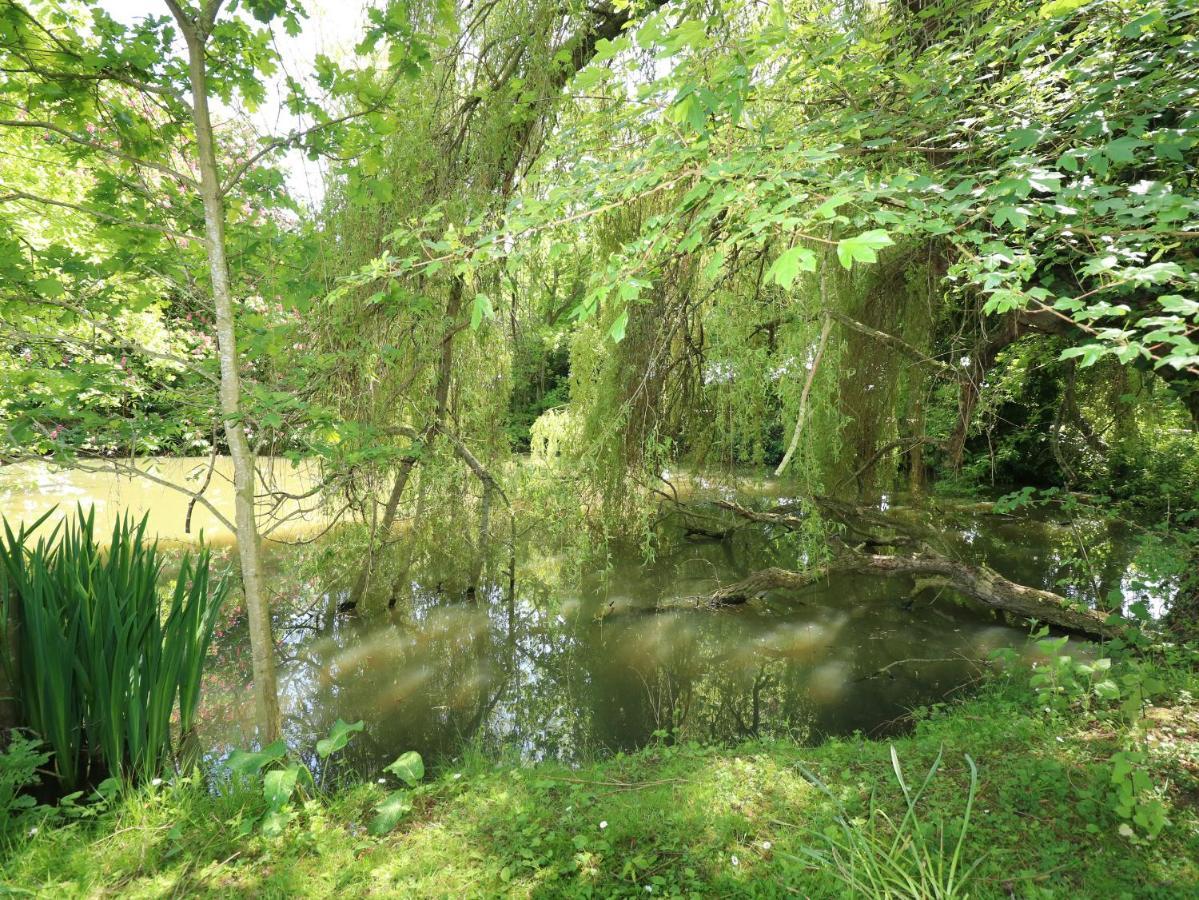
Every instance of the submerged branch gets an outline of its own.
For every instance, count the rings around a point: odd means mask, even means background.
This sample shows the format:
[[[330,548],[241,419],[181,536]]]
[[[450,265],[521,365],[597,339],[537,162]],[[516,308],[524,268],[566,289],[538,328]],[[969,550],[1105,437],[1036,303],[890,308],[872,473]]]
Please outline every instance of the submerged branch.
[[[675,601],[671,604],[714,608],[741,604],[773,589],[798,590],[834,575],[906,576],[932,580],[988,607],[1100,639],[1113,637],[1121,631],[1120,625],[1108,625],[1108,614],[1080,605],[1056,593],[1011,581],[988,567],[955,560],[933,550],[910,535],[901,533],[908,526],[895,522],[880,513],[825,497],[812,497],[809,502],[845,525],[859,545],[856,549],[846,539],[832,538],[838,554],[830,563],[802,571],[772,567],[755,572],[744,579],[708,594]],[[797,530],[803,526],[804,518],[788,513],[752,510],[731,501],[719,500],[715,504],[751,521]],[[916,544],[918,549],[908,555],[864,552],[867,548]],[[867,528],[886,529],[890,534],[872,534]]]
[[[946,586],[990,608],[1101,639],[1113,637],[1121,630],[1118,626],[1108,624],[1106,614],[1076,604],[1056,593],[1016,583],[985,567],[954,560],[928,549],[912,555],[847,554],[827,565],[804,571],[796,571],[773,567],[756,572],[738,582],[719,589],[706,596],[688,598],[694,605],[714,608],[741,604],[770,590],[798,590],[834,575],[848,574],[937,578]]]

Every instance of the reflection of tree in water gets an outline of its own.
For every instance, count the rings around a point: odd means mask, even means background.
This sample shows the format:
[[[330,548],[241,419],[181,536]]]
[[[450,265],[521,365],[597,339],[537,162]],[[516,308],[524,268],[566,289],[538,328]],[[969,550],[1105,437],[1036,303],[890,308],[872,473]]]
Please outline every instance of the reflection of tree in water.
[[[279,565],[278,591],[295,599],[282,624],[286,729],[292,745],[309,749],[339,718],[368,724],[345,752],[344,764],[371,774],[405,750],[416,749],[430,759],[452,759],[473,744],[485,752],[570,760],[643,745],[663,730],[685,739],[732,742],[750,737],[787,737],[806,742],[822,735],[877,731],[901,719],[915,706],[935,702],[976,675],[976,662],[996,647],[1022,643],[1021,633],[911,581],[840,575],[789,595],[769,595],[735,610],[650,612],[659,599],[708,591],[778,559],[781,551],[755,529],[743,529],[726,541],[665,540],[654,563],[643,567],[637,549],[617,550],[607,571],[580,570],[550,547],[521,546],[513,593],[502,551],[489,557],[477,592],[468,594],[473,546],[465,531],[446,528],[437,533],[407,534],[391,560],[384,587],[351,616],[335,612],[340,594],[311,580],[289,584],[287,565]],[[958,528],[941,529],[944,544],[960,557],[985,560],[1029,583],[1050,583],[1073,564],[1075,534],[1061,528],[962,513]],[[1104,584],[1124,573],[1128,548],[1108,547],[1099,533],[1083,531],[1093,567]],[[236,638],[220,647],[236,679]],[[1017,543],[1010,529],[1022,529],[1023,553],[1002,549]]]
[[[1055,506],[1023,512],[1017,516],[1003,516],[968,508],[953,510],[952,527],[942,531],[941,537],[966,561],[987,564],[1003,575],[1017,582],[1057,592],[1093,605],[1105,605],[1113,591],[1123,592],[1125,576],[1137,555],[1138,543],[1128,529],[1112,519],[1081,509],[1065,512]]]

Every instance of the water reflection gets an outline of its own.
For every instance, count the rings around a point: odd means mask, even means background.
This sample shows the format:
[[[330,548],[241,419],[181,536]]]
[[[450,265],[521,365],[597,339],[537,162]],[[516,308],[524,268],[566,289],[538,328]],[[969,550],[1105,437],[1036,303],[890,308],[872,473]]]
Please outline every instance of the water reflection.
[[[502,570],[469,601],[456,577],[469,550],[446,541],[444,527],[426,549],[405,549],[406,596],[391,610],[380,599],[351,616],[334,613],[340,594],[328,591],[314,608],[279,621],[286,640],[284,678],[286,726],[292,742],[308,747],[339,718],[367,721],[366,733],[351,746],[350,765],[371,773],[410,747],[434,759],[460,755],[468,746],[527,759],[576,759],[643,746],[659,731],[712,742],[781,735],[805,741],[858,731],[878,735],[899,727],[911,708],[940,700],[977,678],[980,663],[994,648],[1025,645],[1025,632],[929,589],[915,590],[912,581],[841,575],[797,592],[777,592],[739,608],[718,611],[650,611],[660,599],[706,591],[768,564],[786,564],[786,555],[758,528],[739,529],[729,541],[689,542],[680,531],[647,567],[633,551],[617,552],[607,570],[577,572],[551,549],[521,547],[513,593]],[[1051,524],[967,513],[944,535],[946,548],[1031,584],[1050,587],[1071,572],[1071,551]],[[241,740],[234,727],[208,731],[216,745]]]
[[[707,592],[767,565],[795,566],[795,546],[761,526],[737,527],[725,540],[707,540],[677,523],[668,527],[654,563],[643,566],[638,550],[617,548],[605,567],[587,569],[542,536],[526,535],[510,579],[506,559],[491,559],[478,589],[470,595],[473,524],[462,510],[463,522],[439,516],[435,534],[406,533],[381,561],[374,592],[352,615],[337,612],[357,562],[334,533],[316,545],[274,546],[270,566],[280,650],[285,730],[293,746],[311,747],[338,719],[366,721],[366,732],[350,743],[345,763],[370,774],[409,748],[435,759],[458,756],[471,747],[522,758],[574,760],[644,745],[659,731],[712,742],[781,735],[805,741],[860,731],[877,735],[897,727],[912,708],[942,699],[977,678],[979,662],[997,647],[1026,645],[1024,632],[937,589],[902,580],[840,575],[797,592],[775,592],[741,607],[718,611],[651,611],[662,600]],[[887,499],[888,514],[924,528],[942,553],[991,566],[1010,579],[1099,604],[1144,602],[1156,614],[1171,590],[1138,572],[1137,545],[1126,531],[1099,518],[1056,521],[1052,509],[1004,517],[972,504],[915,507],[898,495]],[[102,510],[152,508],[152,529],[167,535],[181,523],[186,500],[129,479],[25,469],[3,472],[0,508],[13,519],[42,512],[53,498],[100,502]],[[250,670],[243,611],[234,609],[216,637],[216,660],[206,675],[202,734],[217,754],[247,744],[251,715]],[[770,481],[729,482],[694,478],[678,485],[681,497],[777,503],[784,488]],[[200,461],[155,462],[163,473],[182,480]],[[313,475],[279,468],[276,479],[294,477],[297,492]],[[217,562],[232,565],[232,548],[224,547]],[[217,477],[214,498],[220,501],[227,479]]]
[[[227,545],[234,539],[228,524],[235,518],[232,460],[225,455],[214,459],[169,457],[80,460],[75,468],[61,468],[50,463],[30,462],[0,467],[0,513],[12,522],[32,521],[57,505],[57,516],[73,515],[77,503],[95,509],[97,535],[109,535],[117,518],[126,513],[138,518],[150,513],[150,533],[165,541],[196,542],[202,534],[210,545]],[[260,530],[274,539],[285,540],[311,533],[327,521],[327,513],[317,497],[306,496],[320,481],[317,464],[263,456],[258,460]],[[199,492],[204,502],[193,503],[191,494]]]

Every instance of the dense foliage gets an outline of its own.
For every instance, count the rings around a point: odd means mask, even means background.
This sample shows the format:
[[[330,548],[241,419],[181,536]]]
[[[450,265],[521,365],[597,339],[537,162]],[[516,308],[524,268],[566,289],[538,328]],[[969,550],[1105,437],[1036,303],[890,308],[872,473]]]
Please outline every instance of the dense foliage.
[[[1199,353],[1195,343],[1194,14],[1184,1],[826,5],[804,2],[763,7],[646,5],[587,13],[533,2],[520,10],[389,3],[374,16],[353,70],[321,57],[316,77],[325,107],[292,78],[288,103],[314,125],[277,139],[235,117],[219,143],[248,410],[258,448],[320,454],[361,520],[382,517],[366,487],[387,491],[422,453],[447,457],[413,477],[458,484],[464,476],[433,437],[447,423],[487,467],[524,448],[537,413],[561,407],[577,437],[567,455],[574,474],[597,486],[650,478],[664,461],[787,463],[814,487],[847,494],[929,482],[1098,486],[1111,493],[1190,504]],[[194,273],[204,247],[185,99],[165,54],[175,31],[163,16],[125,27],[98,10],[88,23],[63,8],[11,6],[5,14],[5,200],[6,456],[202,451],[223,444],[216,404],[213,321]],[[255,6],[214,31],[213,92],[250,110],[264,100],[261,81],[280,65],[263,26],[279,11]],[[324,209],[314,218],[288,198],[274,158],[288,144],[333,157]],[[832,321],[818,364],[807,378],[825,321]],[[302,9],[283,6],[291,30]]]
[[[826,786],[822,842],[785,839],[857,888],[863,873],[951,895],[968,873],[986,894],[1005,874],[981,859],[977,805],[1017,804],[1014,771],[1051,793],[1042,802],[1103,839],[1181,847],[1194,837],[1193,811],[1179,803],[1188,833],[1169,830],[1171,764],[1158,757],[1149,710],[1192,679],[1186,640],[1199,634],[1199,20],[1193,0],[368,0],[354,48],[291,72],[278,46],[313,27],[304,0],[175,0],[130,21],[103,0],[7,0],[0,8],[0,464],[46,463],[145,476],[189,499],[209,510],[237,539],[260,749],[235,756],[229,790],[211,798],[179,781],[181,816],[217,808],[241,833],[294,834],[321,848],[328,788],[281,743],[275,641],[262,543],[307,501],[337,538],[319,550],[330,615],[401,602],[421,546],[460,556],[449,592],[478,603],[492,574],[505,566],[513,603],[517,545],[531,534],[602,571],[618,541],[651,558],[665,542],[663,520],[681,516],[690,538],[721,541],[750,521],[789,557],[765,574],[792,589],[838,572],[903,577],[973,603],[1105,639],[1084,661],[1039,631],[1047,664],[1016,688],[1027,714],[996,724],[1008,698],[982,704],[997,742],[1032,737],[1052,751],[1050,723],[1072,728],[1070,752],[1088,766],[1079,790],[1061,765],[1024,761],[989,786],[981,748],[954,775],[972,814],[955,807],[949,859],[929,850],[898,761],[899,823],[846,789],[787,776],[792,795]],[[172,595],[160,597],[162,566],[141,525],[122,524],[102,551],[86,518],[50,535],[9,529],[0,547],[6,675],[44,749],[17,734],[0,761],[0,812],[50,817],[17,795],[48,762],[65,788],[111,771],[146,781],[162,773],[193,726],[204,654],[226,586],[208,587],[208,556],[184,563]],[[674,846],[651,851],[545,825],[545,785],[513,793],[529,851],[488,847],[502,865],[478,867],[488,884],[573,882],[580,895],[638,889],[739,890],[739,873],[711,871]],[[998,498],[987,514],[1043,506],[1070,528],[1057,593],[1015,583],[884,516],[897,494]],[[718,853],[747,854],[775,876],[829,893],[837,888],[788,855],[737,805],[709,842]],[[680,469],[718,476],[743,467],[775,473],[788,504],[687,508]],[[368,801],[376,836],[433,807],[411,760],[389,771],[408,786]],[[177,485],[137,467],[139,457],[206,456],[206,477]],[[1125,552],[1089,546],[1075,516],[1084,507],[1132,535]],[[315,468],[316,484],[298,495],[272,480],[267,455]],[[298,153],[320,167],[319,201],[301,203],[288,183]],[[1075,886],[1106,894],[1147,886],[1123,871],[1074,874]],[[693,778],[707,757],[671,748],[639,762]],[[1068,864],[1042,853],[1001,884],[1037,886]],[[208,491],[219,453],[231,456],[234,510],[221,509]],[[753,574],[691,604],[740,604],[765,589]],[[1154,878],[1196,878],[1183,853],[1162,853]],[[321,759],[361,728],[338,719]],[[926,772],[938,765],[920,733],[909,744]],[[46,880],[36,841],[18,865]],[[448,827],[474,829],[489,816],[476,810]],[[123,822],[104,797],[87,814]],[[396,883],[458,885],[407,872]],[[262,108],[288,125],[264,134]],[[1103,752],[1086,745],[1090,728],[1103,728]],[[963,739],[961,721],[928,731]],[[1168,613],[1149,623],[1147,593]]]

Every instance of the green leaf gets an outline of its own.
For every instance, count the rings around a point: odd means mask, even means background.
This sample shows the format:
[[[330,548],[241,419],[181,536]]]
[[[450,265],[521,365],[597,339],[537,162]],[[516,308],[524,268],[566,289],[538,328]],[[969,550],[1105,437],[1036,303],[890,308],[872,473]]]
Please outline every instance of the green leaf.
[[[1199,316],[1199,301],[1191,300],[1180,295],[1171,294],[1161,296],[1157,298],[1159,304],[1168,312],[1191,317]]]
[[[802,246],[794,246],[785,251],[772,263],[765,276],[767,282],[772,280],[785,289],[790,289],[795,281],[800,271],[816,272],[816,254],[811,250]]]
[[[1027,210],[1022,207],[1002,206],[995,211],[992,217],[992,223],[997,227],[1001,227],[1006,223],[1018,228],[1024,228],[1028,223],[1029,219],[1027,214]]]
[[[1033,146],[1041,140],[1043,133],[1040,129],[1030,128],[1022,128],[1009,133],[1008,137],[1010,149],[1014,151],[1021,151]]]
[[[390,764],[384,768],[385,772],[391,773],[410,786],[415,786],[424,776],[425,770],[422,758],[419,753],[412,751],[407,751]]]
[[[1094,685],[1095,694],[1102,699],[1109,700],[1114,700],[1120,698],[1120,689],[1112,680],[1103,680]]]
[[[42,278],[36,280],[33,284],[34,289],[44,296],[50,298],[55,298],[63,295],[65,290],[61,282],[55,278]]]
[[[592,90],[597,86],[610,74],[610,70],[602,66],[589,66],[578,72],[573,81],[573,88],[580,93],[586,93]]]
[[[382,802],[375,807],[376,814],[369,825],[369,831],[372,835],[381,836],[391,831],[412,807],[411,801],[406,792],[401,790],[393,792]]]
[[[1146,142],[1134,138],[1129,136],[1125,136],[1109,142],[1103,149],[1104,155],[1113,162],[1134,162],[1136,158],[1135,152],[1138,148],[1146,146]]]
[[[300,767],[297,763],[280,769],[274,769],[266,773],[263,793],[270,810],[276,812],[282,809],[289,801],[296,785],[300,771]]]
[[[294,817],[294,813],[290,813],[282,810],[270,810],[261,818],[261,823],[262,833],[268,837],[277,837],[282,834],[290,820]]]
[[[626,307],[612,324],[609,330],[609,335],[615,343],[619,343],[624,339],[629,316],[629,312]]]
[[[1081,367],[1086,368],[1092,366],[1102,358],[1111,349],[1099,344],[1092,343],[1084,345],[1068,348],[1062,351],[1058,358],[1064,360],[1074,358],[1081,358]]]
[[[696,19],[688,19],[683,21],[667,34],[660,42],[662,50],[661,56],[664,57],[676,54],[686,47],[697,49],[707,46],[709,42],[704,23]]]
[[[671,120],[681,124],[688,124],[695,132],[702,133],[706,130],[708,110],[695,90],[689,90],[685,93],[681,92],[670,112]]]
[[[482,293],[479,293],[475,295],[472,305],[472,311],[470,324],[470,328],[477,331],[480,325],[484,319],[493,319],[495,315],[494,309],[488,296]]]
[[[837,243],[837,255],[842,266],[847,269],[851,269],[854,262],[872,263],[877,261],[877,250],[894,243],[885,230],[871,230],[852,238],[846,238]]]
[[[350,725],[339,717],[334,724],[328,737],[318,741],[316,745],[316,751],[321,758],[325,758],[334,753],[346,748],[351,734],[357,732],[362,732],[364,728],[364,722],[360,720]]]
[[[1067,15],[1080,8],[1086,5],[1091,0],[1050,0],[1050,2],[1043,3],[1040,8],[1039,13],[1040,17],[1045,18],[1050,18]]]
[[[286,745],[282,740],[278,740],[260,751],[235,751],[229,756],[228,764],[231,770],[235,773],[243,775],[254,775],[267,765],[282,760],[286,755]]]

